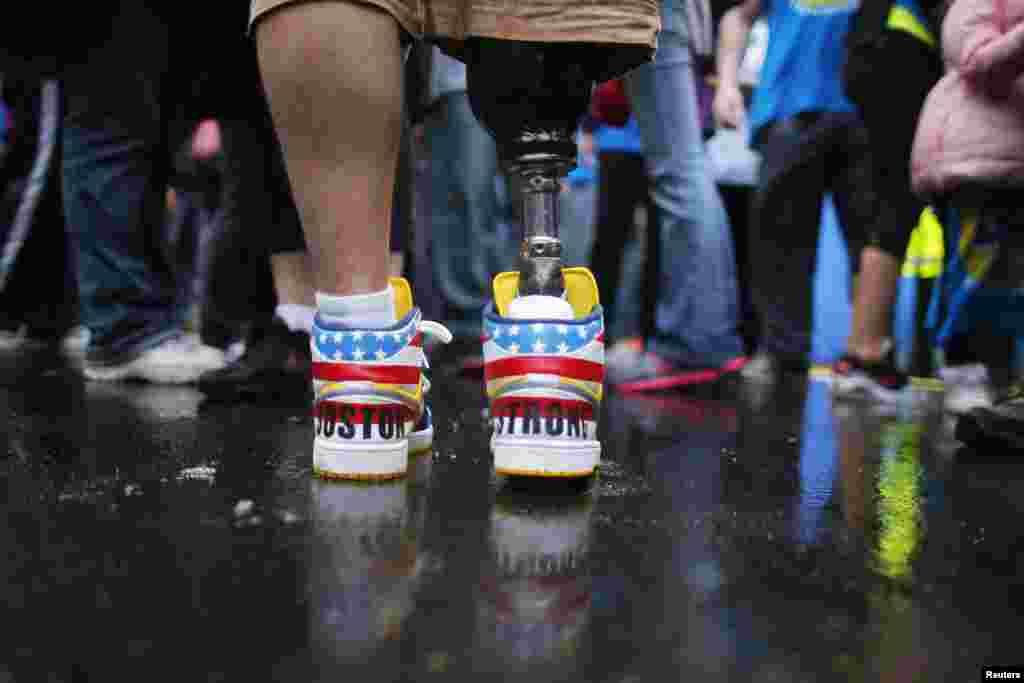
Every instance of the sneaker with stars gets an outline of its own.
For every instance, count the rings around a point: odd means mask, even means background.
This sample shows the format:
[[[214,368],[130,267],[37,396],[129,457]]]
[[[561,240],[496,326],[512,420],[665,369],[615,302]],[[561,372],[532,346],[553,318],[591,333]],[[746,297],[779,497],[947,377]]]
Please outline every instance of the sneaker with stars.
[[[604,375],[604,326],[596,282],[586,268],[568,268],[563,270],[566,283],[566,299],[572,310],[572,319],[559,319],[511,317],[510,308],[516,293],[518,273],[501,273],[494,280],[494,302],[485,310],[483,335],[486,387],[494,429],[491,442],[496,472],[500,475],[543,477],[585,477],[593,474],[600,461],[600,443],[596,437]]]
[[[391,285],[396,295],[396,325],[380,329],[358,329],[328,324],[318,315],[314,321],[311,339],[313,363],[314,413],[314,473],[322,478],[352,480],[381,480],[397,478],[406,475],[408,455],[430,450],[433,432],[425,397],[429,384],[423,373],[427,361],[423,348],[424,333],[434,336],[446,343],[452,340],[451,333],[441,324],[423,320],[420,310],[413,307],[410,286],[403,278],[391,278]]]

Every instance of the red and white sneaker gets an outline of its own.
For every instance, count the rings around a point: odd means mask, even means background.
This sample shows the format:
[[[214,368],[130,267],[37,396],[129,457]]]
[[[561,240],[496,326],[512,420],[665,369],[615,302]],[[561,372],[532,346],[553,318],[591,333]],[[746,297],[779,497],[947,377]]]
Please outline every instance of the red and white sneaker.
[[[422,347],[424,332],[448,343],[452,334],[441,324],[422,320],[421,312],[412,306],[411,288],[403,278],[391,278],[391,284],[396,296],[396,312],[399,322],[386,329],[355,329],[330,324],[316,316],[311,337],[313,362],[314,414],[315,430],[313,466],[315,474],[323,478],[351,480],[380,480],[397,478],[406,475],[411,440],[417,450],[429,449],[433,434],[424,400],[429,384],[422,373],[427,360]]]
[[[525,316],[513,311],[518,282],[518,272],[498,274],[494,282],[494,301],[485,312],[483,333],[486,383],[494,429],[492,443],[496,473],[504,475],[551,477],[584,477],[593,474],[599,463],[601,446],[597,438],[598,419],[604,379],[604,323],[595,280],[587,268],[563,269],[566,284],[565,315],[561,317]]]

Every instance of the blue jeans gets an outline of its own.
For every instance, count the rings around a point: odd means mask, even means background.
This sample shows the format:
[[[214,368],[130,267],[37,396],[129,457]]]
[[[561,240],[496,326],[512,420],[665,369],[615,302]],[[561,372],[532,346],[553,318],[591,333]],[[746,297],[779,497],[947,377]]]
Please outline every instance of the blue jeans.
[[[594,224],[596,209],[596,183],[587,183],[568,187],[567,191],[560,193],[559,209],[560,235],[563,242],[563,265],[567,267],[580,266],[587,266],[594,237]]]
[[[491,296],[490,283],[493,274],[508,267],[514,256],[516,245],[505,238],[498,229],[498,199],[495,179],[499,170],[495,142],[488,132],[478,123],[471,109],[467,93],[462,91],[441,96],[437,110],[426,121],[426,134],[430,164],[431,259],[436,284],[448,308],[469,325],[479,326],[483,308]],[[478,329],[457,331],[477,335]]]
[[[164,114],[164,86],[169,66],[167,29],[142,3],[124,3],[125,7],[114,19],[110,40],[90,52],[89,58],[69,68],[65,76],[66,105],[62,147],[64,204],[73,247],[77,257],[82,323],[93,333],[88,359],[109,361],[128,360],[173,335],[180,326],[180,313],[175,307],[176,292],[175,279],[164,248],[164,195],[170,173]]]
[[[682,0],[662,0],[662,29],[655,61],[630,72],[625,81],[641,133],[653,200],[660,217],[660,272],[653,339],[647,340],[649,349],[682,366],[717,366],[744,353],[738,330],[739,313],[736,265],[727,214],[707,164],[699,122],[694,65],[685,32]]]

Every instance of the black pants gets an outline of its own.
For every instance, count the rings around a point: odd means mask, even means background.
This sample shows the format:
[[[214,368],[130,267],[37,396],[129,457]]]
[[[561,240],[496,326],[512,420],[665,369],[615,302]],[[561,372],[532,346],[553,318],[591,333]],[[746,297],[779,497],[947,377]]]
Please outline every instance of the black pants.
[[[827,191],[831,193],[846,240],[852,266],[857,267],[859,254],[864,244],[866,226],[873,222],[876,204],[872,187],[872,168],[867,133],[856,115],[843,113],[805,114],[770,124],[758,132],[757,145],[764,156],[759,183],[753,197],[750,245],[750,266],[757,310],[762,326],[760,341],[761,349],[795,362],[805,362],[811,349],[813,280],[816,263],[823,199]]]
[[[601,152],[599,156],[599,184],[594,245],[590,259],[591,267],[599,287],[599,294],[604,312],[606,329],[612,329],[620,285],[624,251],[628,240],[635,236],[634,215],[638,206],[646,206],[647,214],[645,276],[643,286],[642,318],[639,322],[639,329],[624,331],[627,336],[651,337],[654,331],[654,314],[658,271],[658,232],[657,211],[649,193],[649,180],[642,155],[622,152]]]
[[[912,192],[910,160],[918,119],[926,97],[944,71],[937,50],[904,32],[889,30],[869,48],[863,48],[851,55],[846,71],[847,89],[856,101],[870,141],[875,192],[878,199],[878,209],[874,220],[866,226],[868,244],[886,252],[902,263],[911,234],[926,203]]]
[[[224,221],[219,237],[212,250],[201,328],[205,343],[221,345],[249,327],[266,324],[272,317],[277,302],[270,263],[270,254],[305,249],[302,231],[272,119],[262,86],[256,54],[251,44],[245,41],[232,41],[231,47],[247,52],[232,62],[238,65],[232,88],[237,100],[220,120],[224,161],[221,199]]]
[[[77,286],[61,199],[60,172],[60,159],[56,158],[52,161],[46,187],[35,210],[29,235],[19,254],[5,287],[0,294],[0,328],[13,330],[25,323],[30,335],[39,338],[61,338],[77,321],[78,305]],[[5,227],[11,225],[24,184],[19,182],[11,185],[0,204],[0,219]]]

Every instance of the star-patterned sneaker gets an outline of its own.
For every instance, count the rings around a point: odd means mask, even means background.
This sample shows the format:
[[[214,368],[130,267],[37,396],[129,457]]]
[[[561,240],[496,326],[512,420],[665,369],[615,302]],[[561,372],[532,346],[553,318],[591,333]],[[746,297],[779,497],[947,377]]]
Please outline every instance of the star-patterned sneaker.
[[[354,480],[382,480],[405,476],[411,442],[414,451],[430,449],[433,431],[424,397],[429,385],[422,372],[427,362],[423,347],[423,335],[429,334],[446,343],[451,340],[451,333],[441,324],[422,320],[421,312],[412,305],[411,288],[403,278],[391,278],[391,285],[396,297],[396,325],[381,329],[356,329],[329,324],[319,316],[315,318],[312,336],[315,439],[314,444],[314,473],[323,478]]]
[[[604,324],[595,279],[586,268],[563,269],[566,285],[566,299],[572,310],[573,319],[529,318],[509,317],[518,284],[518,272],[499,274],[494,281],[494,302],[485,310],[483,336],[487,393],[494,427],[492,446],[496,473],[504,475],[547,477],[582,477],[592,475],[600,462],[600,444],[597,438],[597,424],[604,379]]]

